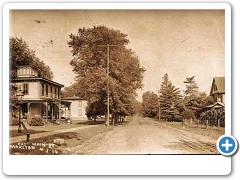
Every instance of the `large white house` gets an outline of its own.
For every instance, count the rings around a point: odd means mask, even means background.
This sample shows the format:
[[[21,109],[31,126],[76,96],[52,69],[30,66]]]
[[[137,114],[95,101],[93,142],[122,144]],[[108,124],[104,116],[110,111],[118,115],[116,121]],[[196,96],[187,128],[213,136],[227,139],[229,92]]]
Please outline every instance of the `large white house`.
[[[61,114],[60,110],[61,106],[61,88],[64,87],[63,85],[48,79],[42,78],[38,76],[37,70],[30,66],[18,66],[17,77],[13,79],[11,79],[11,83],[15,84],[23,93],[22,104],[22,112],[21,112],[24,117],[30,118],[35,115],[39,115],[44,118],[51,119],[59,119]],[[12,107],[11,111],[15,114],[19,114],[18,108]],[[20,101],[16,98],[12,98],[12,103]]]

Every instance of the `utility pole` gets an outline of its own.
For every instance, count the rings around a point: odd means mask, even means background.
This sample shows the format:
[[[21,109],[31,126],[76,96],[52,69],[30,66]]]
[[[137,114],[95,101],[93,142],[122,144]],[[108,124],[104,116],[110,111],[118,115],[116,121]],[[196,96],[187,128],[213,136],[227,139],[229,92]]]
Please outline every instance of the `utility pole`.
[[[160,120],[161,113],[160,110],[161,112],[161,108],[160,105],[161,107],[160,98],[160,91],[159,93],[159,98],[158,96],[159,100],[159,107],[158,118],[159,122]]]
[[[158,118],[160,122],[160,114],[161,116],[160,111],[161,111],[160,104],[160,100],[159,103],[159,113]]]
[[[105,125],[108,126],[109,126],[109,120],[110,112],[109,97],[109,63],[110,49],[110,45],[111,47],[115,46],[119,46],[117,45],[112,45],[106,44],[108,45],[99,45],[97,46],[102,46],[107,47],[107,115]]]

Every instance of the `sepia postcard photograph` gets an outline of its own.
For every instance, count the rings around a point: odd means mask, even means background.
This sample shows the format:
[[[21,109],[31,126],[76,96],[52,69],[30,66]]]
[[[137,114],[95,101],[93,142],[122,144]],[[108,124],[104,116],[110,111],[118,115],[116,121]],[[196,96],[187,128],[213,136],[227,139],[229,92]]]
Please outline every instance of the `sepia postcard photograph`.
[[[11,9],[9,15],[9,155],[57,155],[156,154],[219,154],[216,145],[218,138],[225,134],[225,9],[202,9],[198,10],[188,9],[115,10],[73,9],[54,10],[44,9]]]
[[[4,159],[4,173],[12,175],[112,175],[123,174],[127,175],[192,174],[228,174],[231,170],[231,158],[223,157],[218,146],[220,137],[231,134],[231,9],[227,4],[219,3],[201,4],[135,3],[99,3],[53,4],[10,3],[4,6],[4,60],[4,82],[7,89],[4,96],[5,107],[3,127]],[[29,162],[36,162],[34,166],[24,169]],[[232,145],[227,141],[223,146],[228,150]],[[17,166],[16,161],[21,162],[21,167]],[[165,162],[154,166],[155,162]],[[97,167],[93,173],[93,167]],[[42,168],[41,174],[38,168]]]

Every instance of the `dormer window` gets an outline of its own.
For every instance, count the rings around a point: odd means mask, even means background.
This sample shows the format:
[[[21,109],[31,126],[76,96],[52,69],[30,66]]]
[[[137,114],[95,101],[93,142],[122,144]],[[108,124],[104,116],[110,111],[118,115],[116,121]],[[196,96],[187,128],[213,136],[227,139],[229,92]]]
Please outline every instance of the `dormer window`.
[[[17,73],[18,77],[37,77],[38,76],[36,70],[34,69],[30,66],[18,66],[18,70]]]

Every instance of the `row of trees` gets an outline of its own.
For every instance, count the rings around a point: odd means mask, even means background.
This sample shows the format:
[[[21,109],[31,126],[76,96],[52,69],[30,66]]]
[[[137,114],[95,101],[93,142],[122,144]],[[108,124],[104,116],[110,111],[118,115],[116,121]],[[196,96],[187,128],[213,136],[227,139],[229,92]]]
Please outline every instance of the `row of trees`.
[[[205,93],[199,92],[197,84],[194,77],[189,77],[184,81],[186,88],[184,91],[184,95],[182,95],[180,90],[173,85],[169,79],[168,74],[164,74],[163,81],[160,88],[159,93],[160,96],[152,92],[145,92],[142,97],[143,101],[143,105],[142,114],[149,117],[158,117],[160,113],[160,118],[167,121],[172,120],[177,120],[181,121],[184,119],[198,119],[206,106],[213,103],[213,98]],[[160,112],[158,111],[160,106]]]
[[[109,88],[110,112],[115,119],[122,115],[132,115],[138,108],[139,104],[136,100],[136,90],[142,87],[143,72],[146,70],[140,66],[139,60],[135,53],[131,49],[127,48],[129,41],[126,34],[123,33],[118,30],[110,29],[105,26],[95,26],[92,28],[79,28],[76,35],[70,34],[68,44],[72,51],[73,58],[70,62],[76,75],[75,82],[72,86],[65,88],[63,92],[63,96],[76,95],[82,97],[88,101],[87,115],[90,116],[103,115],[107,115],[107,89]],[[107,59],[108,53],[106,45],[117,45],[110,47],[109,54],[110,59],[109,64],[109,77],[107,73]],[[105,125],[109,125],[107,121]]]

